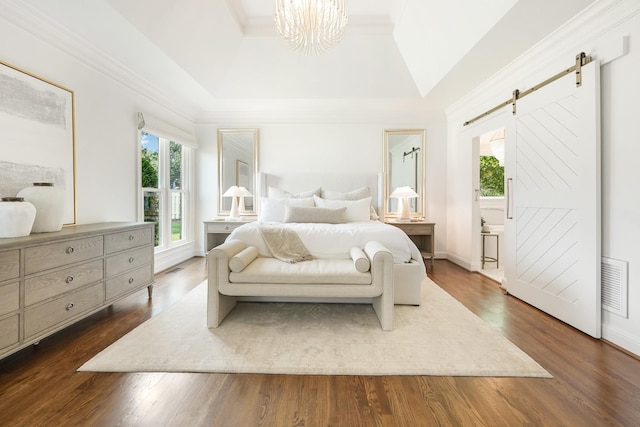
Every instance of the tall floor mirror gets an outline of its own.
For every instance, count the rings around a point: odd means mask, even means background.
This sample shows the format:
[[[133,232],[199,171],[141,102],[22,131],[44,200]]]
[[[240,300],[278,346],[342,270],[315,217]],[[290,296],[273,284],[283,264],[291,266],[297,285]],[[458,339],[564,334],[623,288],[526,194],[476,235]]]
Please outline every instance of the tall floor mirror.
[[[233,186],[246,190],[245,195],[239,197],[241,215],[256,215],[258,158],[259,133],[258,129],[218,129],[218,159],[219,163],[218,190],[218,215],[229,215],[234,197],[225,196]]]
[[[425,201],[424,182],[424,171],[425,129],[409,129],[405,130],[384,130],[384,172],[385,217],[398,217],[403,199],[391,196],[394,191],[401,188],[408,187],[416,193],[417,197],[408,198],[409,208],[411,217],[423,217]]]

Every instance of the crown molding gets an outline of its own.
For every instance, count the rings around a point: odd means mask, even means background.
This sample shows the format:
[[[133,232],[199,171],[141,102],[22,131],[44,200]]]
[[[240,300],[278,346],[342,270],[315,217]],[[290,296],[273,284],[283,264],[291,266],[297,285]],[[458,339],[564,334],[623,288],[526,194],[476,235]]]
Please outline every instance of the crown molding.
[[[153,102],[158,104],[175,114],[191,122],[198,111],[186,103],[182,103],[162,88],[151,83],[145,78],[128,67],[56,21],[50,18],[33,6],[19,1],[11,0],[5,0],[2,17],[19,28],[82,63],[89,68],[122,85]]]
[[[636,0],[599,0],[594,3],[521,55],[445,110],[446,115],[452,120],[464,120],[471,117],[462,117],[471,111],[475,111],[469,115],[474,116],[509,98],[515,88],[521,90],[534,85],[541,79],[546,79],[550,69],[567,67],[571,65],[577,53],[583,51],[588,55],[600,50],[596,58],[601,61],[601,65],[623,55],[607,53],[613,51],[625,50],[626,39],[608,37],[608,33],[616,27],[640,13],[640,3]],[[602,46],[603,43],[616,46]]]

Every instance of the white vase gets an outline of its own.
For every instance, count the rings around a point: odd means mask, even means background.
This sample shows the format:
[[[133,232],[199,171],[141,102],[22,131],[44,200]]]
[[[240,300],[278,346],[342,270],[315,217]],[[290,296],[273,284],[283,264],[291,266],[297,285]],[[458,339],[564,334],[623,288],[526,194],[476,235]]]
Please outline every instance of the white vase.
[[[0,238],[6,238],[27,236],[30,234],[36,215],[36,209],[33,204],[25,201],[20,197],[4,197],[0,203]]]
[[[20,191],[17,196],[22,197],[28,202],[34,205],[36,209],[36,217],[32,229],[32,233],[59,231],[62,227],[63,223],[64,207],[64,191],[50,183],[34,183],[32,187],[28,187]]]

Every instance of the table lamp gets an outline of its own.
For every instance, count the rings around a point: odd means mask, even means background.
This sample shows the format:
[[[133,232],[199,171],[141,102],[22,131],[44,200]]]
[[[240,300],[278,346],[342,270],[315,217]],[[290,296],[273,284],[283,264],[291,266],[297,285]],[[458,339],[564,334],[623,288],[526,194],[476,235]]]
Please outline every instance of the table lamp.
[[[410,221],[411,217],[411,213],[409,205],[409,198],[416,198],[420,196],[412,189],[408,186],[404,186],[402,187],[398,187],[388,196],[391,198],[397,198],[401,200],[400,207],[400,214],[397,220],[402,222],[406,222]]]
[[[240,197],[244,197],[245,193],[237,186],[233,185],[221,196],[226,197],[232,197],[232,202],[231,207],[229,215],[226,220],[229,221],[235,221],[240,220],[240,217],[238,199]]]

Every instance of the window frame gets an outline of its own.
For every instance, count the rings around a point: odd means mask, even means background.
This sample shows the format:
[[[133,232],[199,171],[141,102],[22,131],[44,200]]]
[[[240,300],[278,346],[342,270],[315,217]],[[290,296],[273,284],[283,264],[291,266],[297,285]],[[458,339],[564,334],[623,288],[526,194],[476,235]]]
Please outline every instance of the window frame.
[[[173,137],[164,132],[159,132],[154,129],[144,127],[138,130],[137,146],[138,190],[138,202],[137,217],[139,221],[144,221],[144,197],[146,193],[158,193],[160,199],[159,218],[159,238],[158,245],[154,248],[156,254],[183,246],[194,242],[194,229],[193,172],[193,153],[194,149],[190,144],[182,142],[179,137]],[[158,188],[142,187],[142,138],[144,132],[158,137]],[[181,144],[181,188],[177,190],[170,187],[170,142]],[[171,229],[172,207],[172,194],[182,194],[181,216],[182,220],[181,239],[173,241]]]

